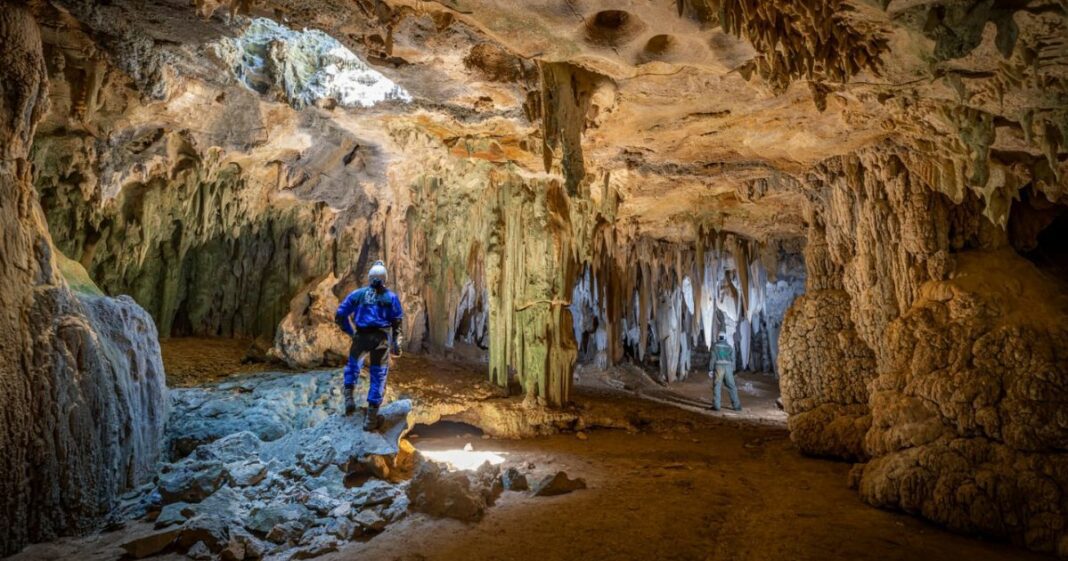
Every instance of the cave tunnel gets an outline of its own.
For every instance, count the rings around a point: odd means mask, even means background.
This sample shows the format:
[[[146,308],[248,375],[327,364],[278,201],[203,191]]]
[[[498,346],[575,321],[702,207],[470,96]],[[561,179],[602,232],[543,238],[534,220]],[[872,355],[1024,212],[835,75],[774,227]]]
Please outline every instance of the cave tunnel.
[[[1068,206],[1068,10],[1062,2],[738,1],[612,2],[228,0],[0,0],[0,406],[0,557],[21,561],[69,558],[515,560],[1042,559],[1068,556]]]

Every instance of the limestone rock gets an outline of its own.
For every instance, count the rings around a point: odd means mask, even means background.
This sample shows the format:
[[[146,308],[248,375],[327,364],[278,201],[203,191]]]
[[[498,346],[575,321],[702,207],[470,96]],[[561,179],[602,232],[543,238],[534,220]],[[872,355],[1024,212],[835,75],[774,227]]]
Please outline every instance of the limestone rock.
[[[255,486],[265,479],[267,475],[267,466],[256,460],[247,460],[230,463],[225,466],[227,479],[230,485],[236,487],[244,487]]]
[[[587,487],[584,479],[580,478],[571,479],[565,472],[561,471],[554,474],[547,475],[535,484],[532,491],[534,496],[543,497],[556,496],[570,493],[577,490],[586,489]]]
[[[813,227],[806,248],[806,262],[808,266],[807,291],[795,301],[783,320],[779,356],[780,386],[792,438],[805,453],[858,460],[864,458],[863,439],[871,423],[868,405],[868,384],[874,372],[875,363],[873,353],[859,337],[849,316],[850,304],[849,294],[837,287],[839,270],[830,259],[821,230]]]
[[[529,484],[526,475],[521,472],[515,467],[509,467],[502,475],[501,481],[504,489],[511,491],[525,491],[529,489]]]
[[[186,520],[195,515],[195,511],[190,504],[182,502],[176,502],[164,505],[155,521],[155,529],[161,529],[170,526],[184,523]]]
[[[955,528],[982,531],[1047,551],[1068,550],[1061,490],[1063,321],[1054,302],[1064,287],[1032,287],[1036,274],[1017,257],[1026,253],[1044,275],[1064,280],[1064,265],[1048,255],[1068,201],[1066,78],[1068,19],[1059,5],[1009,2],[704,1],[569,4],[566,10],[525,2],[345,2],[260,0],[250,20],[251,1],[198,0],[192,4],[115,1],[6,3],[0,17],[0,231],[5,265],[0,271],[0,386],[4,387],[0,469],[0,555],[28,541],[93,529],[121,492],[149,481],[167,413],[155,335],[246,336],[275,341],[275,357],[300,365],[332,363],[344,355],[345,342],[328,317],[335,299],[362,282],[370,261],[383,257],[405,305],[409,348],[486,361],[490,381],[527,397],[525,404],[471,406],[442,396],[414,415],[489,418],[494,437],[574,429],[575,414],[538,407],[568,403],[574,366],[654,361],[666,383],[700,370],[713,335],[726,334],[741,368],[779,366],[792,437],[806,453],[867,461],[859,488],[870,503],[903,508]],[[201,497],[216,486],[211,465],[261,461],[267,474],[239,491],[250,504],[268,495],[296,501],[325,486],[341,498],[339,466],[397,480],[412,468],[395,431],[379,440],[329,416],[338,404],[336,373],[234,382],[219,394],[203,388],[176,393],[163,456],[194,471],[167,471],[168,499]],[[1001,287],[959,284],[981,252],[1008,252],[980,267],[997,272],[1000,262],[1018,264]],[[800,274],[781,275],[806,239],[806,292],[779,326],[782,311],[798,292]],[[158,508],[162,491],[117,508],[117,516]],[[1003,306],[1014,302],[1048,320],[1030,323]],[[353,434],[360,450],[341,445],[321,446],[322,438]],[[392,520],[406,499],[395,496],[381,514]],[[359,57],[388,69],[388,81]]]
[[[375,533],[382,531],[386,526],[388,522],[374,509],[366,509],[361,511],[354,517],[354,521],[362,528],[364,532]]]
[[[1062,447],[1068,435],[1056,419],[1068,397],[1063,382],[1068,379],[1067,332],[1068,308],[1063,295],[1053,296],[1055,289],[1033,266],[1008,251],[958,253],[959,269],[953,280],[928,282],[911,310],[887,327],[887,361],[872,390],[872,428],[866,436],[865,447],[873,457],[864,470],[858,486],[862,498],[873,505],[898,507],[964,532],[978,531],[1005,538],[1040,551],[1056,552],[1065,535],[1061,522],[1068,514],[1060,489],[1068,482],[1068,463],[1052,451]],[[1014,277],[1013,285],[988,279]],[[1038,314],[1033,307],[1041,300],[1044,310]]]
[[[284,503],[271,505],[261,509],[254,509],[251,513],[247,528],[262,535],[267,535],[276,527],[282,524],[292,522],[301,527],[312,519],[310,511],[301,504]]]
[[[159,490],[164,502],[199,502],[215,492],[224,482],[226,473],[222,464],[214,462],[202,462],[188,461],[180,464],[172,465],[160,475]]]
[[[140,559],[154,555],[163,551],[173,543],[178,537],[180,530],[176,528],[154,532],[144,536],[138,537],[126,542],[121,545],[126,554],[135,559]]]
[[[340,304],[338,296],[333,293],[338,287],[338,279],[331,274],[314,282],[305,290],[295,296],[290,304],[290,311],[282,320],[276,332],[274,346],[269,352],[269,356],[283,362],[291,368],[310,368],[322,365],[342,364],[347,360],[351,339],[339,329],[334,321],[334,314]]]
[[[199,561],[206,561],[213,558],[212,552],[206,544],[202,542],[197,542],[191,547],[190,547],[186,553],[189,558]]]
[[[449,471],[445,465],[425,459],[420,454],[418,458],[415,473],[409,485],[407,493],[412,510],[428,514],[432,516],[452,518],[466,522],[477,522],[483,517],[486,509],[494,503],[501,490],[499,479],[499,468],[486,463],[475,472],[462,471]]]

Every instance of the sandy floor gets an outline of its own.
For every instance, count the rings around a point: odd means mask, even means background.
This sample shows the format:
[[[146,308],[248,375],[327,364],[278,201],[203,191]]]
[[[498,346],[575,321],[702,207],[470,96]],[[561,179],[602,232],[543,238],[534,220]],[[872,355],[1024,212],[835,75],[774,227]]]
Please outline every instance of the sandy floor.
[[[168,338],[160,342],[168,386],[173,387],[186,387],[220,380],[235,374],[244,374],[279,369],[279,365],[272,365],[261,362],[244,362],[253,344],[252,340],[217,338]]]
[[[416,445],[422,449],[458,449],[470,441],[477,450],[497,451],[508,459],[504,465],[534,463],[538,472],[563,471],[586,479],[589,489],[558,497],[542,498],[507,492],[481,523],[471,525],[413,515],[366,544],[355,544],[325,559],[438,560],[730,560],[855,560],[1040,559],[1044,558],[1009,546],[954,535],[913,518],[867,507],[844,485],[850,465],[803,458],[790,443],[784,430],[740,425],[664,434],[631,434],[621,431],[592,431],[585,441],[569,435],[514,441],[455,438],[421,438]]]
[[[709,400],[710,382],[702,375],[668,388],[656,385],[607,392],[596,377],[583,379],[576,387],[576,401],[586,407],[611,401],[654,420],[646,431],[592,430],[585,441],[572,434],[522,440],[483,439],[459,426],[460,436],[429,430],[412,442],[422,450],[462,449],[469,441],[477,450],[498,452],[507,459],[503,466],[534,464],[536,476],[561,470],[586,480],[590,488],[559,497],[539,498],[507,491],[479,524],[468,524],[413,515],[366,543],[353,543],[320,559],[372,559],[385,561],[562,560],[847,560],[1048,559],[1010,546],[956,535],[911,517],[865,506],[846,485],[849,464],[806,458],[790,442],[774,400],[774,379],[764,374],[742,374],[739,386],[751,383],[754,391],[741,393],[747,416],[727,411],[711,414],[692,401]],[[15,559],[118,559],[122,531],[32,546]],[[179,340],[178,350],[194,351],[184,360],[181,380],[202,382],[241,370],[236,345],[219,344],[219,352],[189,340]],[[430,375],[463,386],[481,378],[474,368],[407,356],[396,365],[397,383]],[[683,401],[681,408],[634,397],[654,394],[658,401]],[[176,560],[187,557],[170,554],[158,558]]]

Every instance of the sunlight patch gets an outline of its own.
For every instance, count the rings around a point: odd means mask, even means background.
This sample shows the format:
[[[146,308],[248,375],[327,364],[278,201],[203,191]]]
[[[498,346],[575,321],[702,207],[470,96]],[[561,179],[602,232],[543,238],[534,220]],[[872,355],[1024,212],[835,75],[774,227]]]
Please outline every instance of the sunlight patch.
[[[242,36],[223,39],[214,44],[217,55],[228,63],[237,78],[246,86],[262,95],[273,96],[298,108],[313,104],[318,100],[332,98],[340,105],[354,107],[370,107],[385,101],[411,102],[412,98],[405,90],[369,66],[330,35],[316,30],[296,31],[266,18],[254,18]]]
[[[447,464],[452,470],[474,471],[487,462],[493,465],[501,465],[506,459],[499,453],[473,450],[466,447],[464,449],[432,451],[422,450],[418,451],[425,457],[434,461]]]

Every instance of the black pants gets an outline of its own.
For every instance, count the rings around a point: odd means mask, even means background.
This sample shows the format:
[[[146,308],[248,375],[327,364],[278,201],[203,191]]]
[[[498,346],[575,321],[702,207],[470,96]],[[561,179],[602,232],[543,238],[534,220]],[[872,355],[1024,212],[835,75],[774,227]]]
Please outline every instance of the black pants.
[[[389,350],[389,334],[388,330],[382,329],[371,329],[363,331],[357,331],[353,339],[350,348],[350,358],[359,359],[365,353],[369,355],[370,367],[380,366],[384,365],[386,356]]]
[[[368,395],[368,403],[377,406],[383,398],[388,368],[386,356],[389,349],[389,332],[383,328],[370,330],[358,331],[353,337],[348,361],[344,370],[344,385],[349,386],[354,386],[358,380],[362,366],[362,356],[367,355],[370,363],[369,367],[370,379]]]

